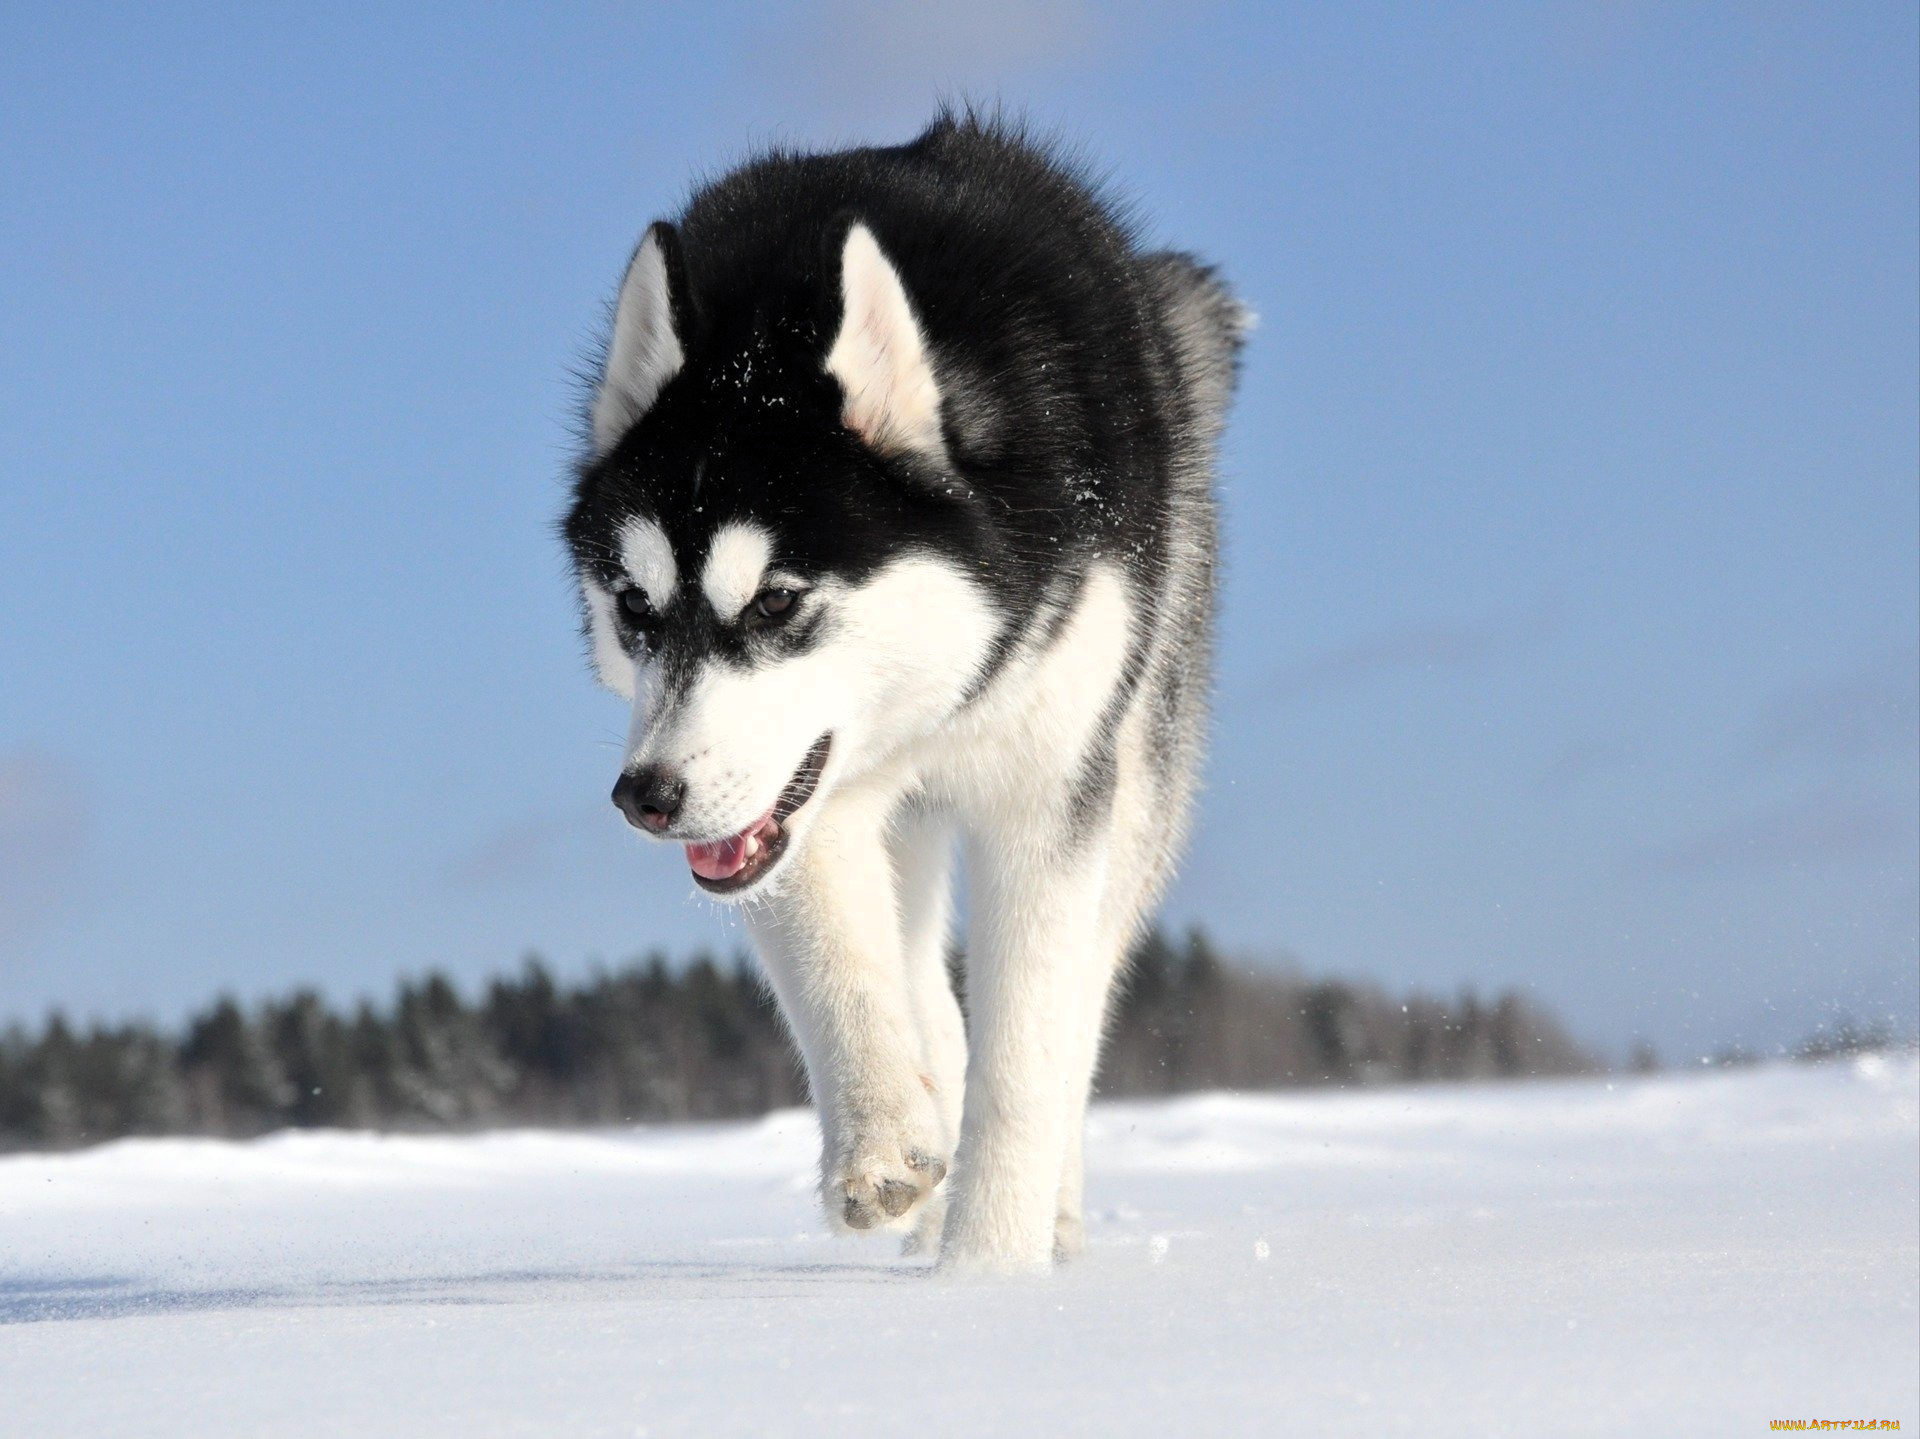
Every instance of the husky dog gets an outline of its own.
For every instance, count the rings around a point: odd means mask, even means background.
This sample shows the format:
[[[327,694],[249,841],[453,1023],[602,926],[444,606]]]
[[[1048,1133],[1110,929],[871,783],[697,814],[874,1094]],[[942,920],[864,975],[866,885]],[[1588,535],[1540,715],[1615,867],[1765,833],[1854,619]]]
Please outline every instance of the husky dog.
[[[1056,153],[1001,122],[947,113],[906,146],[763,156],[697,192],[678,220],[647,229],[620,286],[564,537],[578,573],[591,652],[604,683],[633,702],[632,734],[612,799],[637,829],[683,847],[697,886],[738,904],[803,1059],[824,1132],[823,1194],[830,1222],[850,1229],[897,1228],[954,1270],[1040,1269],[1082,1245],[1081,1134],[1110,992],[1183,839],[1204,742],[1217,557],[1212,466],[1247,317],[1212,272],[1187,255],[1139,249],[1127,222]],[[966,857],[970,918],[964,1023],[947,968],[954,850]]]

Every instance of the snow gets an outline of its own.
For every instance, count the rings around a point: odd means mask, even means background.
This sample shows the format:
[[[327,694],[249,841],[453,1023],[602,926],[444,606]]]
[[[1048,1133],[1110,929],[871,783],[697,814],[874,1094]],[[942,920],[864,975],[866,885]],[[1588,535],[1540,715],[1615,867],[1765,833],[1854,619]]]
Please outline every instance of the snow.
[[[1670,1077],[1279,1096],[1217,1096],[1098,1107],[1090,1135],[1090,1254],[1049,1281],[989,1284],[944,1282],[879,1239],[830,1240],[812,1211],[813,1122],[801,1112],[727,1126],[427,1138],[300,1132],[251,1142],[126,1141],[75,1154],[0,1158],[0,1432],[23,1435],[617,1435],[893,1432],[913,1434],[1760,1434],[1774,1418],[1920,1419],[1920,1071],[1910,1057]]]

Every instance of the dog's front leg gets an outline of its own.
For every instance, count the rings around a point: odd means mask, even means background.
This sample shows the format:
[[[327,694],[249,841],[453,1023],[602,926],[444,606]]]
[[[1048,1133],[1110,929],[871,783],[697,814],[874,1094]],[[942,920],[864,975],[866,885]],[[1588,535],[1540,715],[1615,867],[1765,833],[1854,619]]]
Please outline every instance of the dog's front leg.
[[[907,1216],[945,1177],[950,1157],[927,1077],[922,1074],[908,991],[894,881],[884,838],[887,803],[856,793],[830,796],[776,893],[746,907],[754,942],[803,1056],[823,1132],[822,1195],[830,1224],[862,1231]]]
[[[1079,1088],[1074,1082],[1085,986],[1079,978],[1096,957],[1097,915],[1106,877],[1105,847],[1096,840],[1064,850],[1033,844],[1026,833],[981,837],[969,849],[975,911],[968,967],[970,1046],[961,1139],[942,1250],[942,1267],[962,1271],[1016,1272],[1046,1269],[1053,1256],[1060,1181]]]

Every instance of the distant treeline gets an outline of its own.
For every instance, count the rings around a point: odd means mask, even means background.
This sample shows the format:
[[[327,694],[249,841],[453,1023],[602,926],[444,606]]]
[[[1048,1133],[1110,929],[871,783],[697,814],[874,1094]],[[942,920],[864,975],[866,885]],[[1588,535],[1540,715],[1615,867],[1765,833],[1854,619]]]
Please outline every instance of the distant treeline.
[[[743,1117],[805,1102],[804,1082],[772,1002],[744,959],[724,968],[705,956],[679,967],[659,957],[563,986],[537,959],[470,1002],[442,975],[404,984],[391,1007],[363,1003],[344,1013],[310,990],[248,1009],[224,998],[174,1034],[141,1023],[77,1029],[57,1015],[36,1033],[17,1026],[0,1034],[0,1148],[64,1147],[130,1135],[250,1136],[289,1126],[419,1130]],[[1107,1096],[1160,1095],[1207,1088],[1260,1088],[1571,1074],[1598,1066],[1555,1020],[1521,997],[1394,1000],[1375,987],[1227,966],[1198,930],[1178,944],[1155,932],[1140,945],[1112,1022],[1098,1089]]]

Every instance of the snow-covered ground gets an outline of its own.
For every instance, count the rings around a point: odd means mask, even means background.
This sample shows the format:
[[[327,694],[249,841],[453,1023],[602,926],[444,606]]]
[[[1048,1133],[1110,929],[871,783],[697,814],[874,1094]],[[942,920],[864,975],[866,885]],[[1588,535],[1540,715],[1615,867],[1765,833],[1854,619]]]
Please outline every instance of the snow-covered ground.
[[[812,1122],[800,1112],[728,1127],[444,1138],[292,1133],[249,1144],[134,1140],[71,1155],[0,1158],[0,1431],[8,1435],[1270,1434],[1762,1434],[1774,1418],[1920,1420],[1920,1072],[1909,1058],[1680,1077],[1299,1096],[1216,1096],[1098,1108],[1091,1143],[1091,1252],[1048,1282],[955,1285],[894,1257],[885,1240],[829,1240],[811,1209]]]

